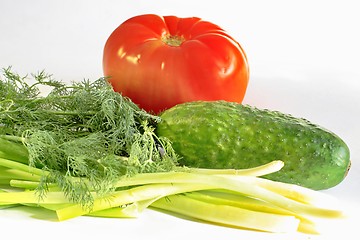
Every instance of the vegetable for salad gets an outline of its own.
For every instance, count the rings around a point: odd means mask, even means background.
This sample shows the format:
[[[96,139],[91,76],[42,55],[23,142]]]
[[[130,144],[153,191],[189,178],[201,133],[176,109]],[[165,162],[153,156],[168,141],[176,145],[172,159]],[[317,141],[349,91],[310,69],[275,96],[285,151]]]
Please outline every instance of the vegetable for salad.
[[[217,101],[209,102],[199,101],[181,104],[163,112],[160,116],[162,120],[157,126],[156,134],[171,140],[173,147],[180,156],[179,163],[189,167],[216,168],[234,168],[238,169],[255,167],[269,162],[275,159],[281,159],[286,164],[282,170],[266,176],[268,179],[300,185],[317,190],[330,188],[340,183],[346,176],[350,166],[350,156],[349,149],[342,139],[333,133],[304,119],[296,118],[292,116],[275,111],[263,110],[254,107],[223,101]]]
[[[180,18],[173,16],[161,16],[150,14],[146,14],[129,18],[113,31],[107,40],[103,53],[103,67],[104,73],[115,90],[130,98],[142,108],[150,112],[158,113],[179,103],[197,100],[217,100],[221,99],[229,101],[242,102],[247,87],[249,76],[249,70],[246,55],[238,42],[221,28],[214,24],[196,17]]]
[[[257,167],[245,169],[213,169],[191,168],[177,165],[178,157],[167,138],[156,136],[154,129],[161,119],[140,109],[129,99],[114,91],[104,78],[93,82],[86,80],[68,85],[55,80],[43,72],[36,74],[32,82],[12,72],[10,68],[6,68],[0,83],[0,209],[23,206],[48,209],[61,221],[79,216],[112,217],[136,217],[147,208],[162,209],[213,223],[235,227],[271,232],[287,232],[300,231],[310,233],[318,233],[318,219],[335,220],[344,216],[331,196],[294,185],[271,181],[260,177],[280,170],[285,164],[278,160]],[[52,88],[48,95],[42,97],[40,89],[45,86]]]

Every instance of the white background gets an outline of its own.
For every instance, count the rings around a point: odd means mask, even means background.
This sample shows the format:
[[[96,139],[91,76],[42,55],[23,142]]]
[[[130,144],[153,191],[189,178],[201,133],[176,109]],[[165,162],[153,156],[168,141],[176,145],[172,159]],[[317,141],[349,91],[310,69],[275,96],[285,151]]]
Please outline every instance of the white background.
[[[32,0],[0,0],[0,68],[11,66],[20,74],[34,73],[43,70],[64,81],[88,79],[96,79],[102,76],[102,52],[106,39],[115,28],[128,18],[138,14],[151,13],[184,17],[196,16],[215,23],[222,27],[240,43],[245,50],[250,64],[251,75],[247,93],[244,102],[262,108],[270,108],[306,118],[335,132],[349,145],[351,151],[352,169],[344,182],[326,192],[337,197],[344,206],[353,208],[358,207],[360,199],[360,149],[359,145],[360,133],[359,121],[360,113],[360,36],[359,31],[360,15],[357,1],[343,0],[336,1],[314,0],[292,1],[281,0],[263,1],[259,0],[245,1],[212,0],[203,1],[137,0],[119,1],[64,0],[60,1]],[[298,235],[294,236],[267,234],[220,227],[185,220],[153,211],[147,211],[138,219],[127,220],[90,218],[84,217],[60,223],[38,219],[37,212],[13,210],[0,211],[0,222],[2,235],[11,234],[15,240],[25,237],[29,239],[64,239],[70,237],[84,237],[144,239],[182,239],[197,236],[206,239],[317,239],[317,236]],[[324,236],[345,236],[356,220],[352,217],[328,231]]]

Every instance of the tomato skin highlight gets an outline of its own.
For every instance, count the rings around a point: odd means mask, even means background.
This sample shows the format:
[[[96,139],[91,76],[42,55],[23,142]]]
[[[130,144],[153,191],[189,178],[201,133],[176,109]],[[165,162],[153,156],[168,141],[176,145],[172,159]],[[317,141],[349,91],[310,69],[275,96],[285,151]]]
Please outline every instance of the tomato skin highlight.
[[[195,17],[185,18],[179,18],[175,16],[160,16],[152,14],[145,14],[128,19],[115,29],[106,41],[103,54],[103,66],[104,76],[107,77],[114,90],[132,99],[132,101],[147,111],[154,113],[158,113],[180,103],[199,100],[209,101],[218,100],[223,100],[241,103],[244,97],[249,79],[249,69],[246,55],[239,43],[218,26],[212,23]]]

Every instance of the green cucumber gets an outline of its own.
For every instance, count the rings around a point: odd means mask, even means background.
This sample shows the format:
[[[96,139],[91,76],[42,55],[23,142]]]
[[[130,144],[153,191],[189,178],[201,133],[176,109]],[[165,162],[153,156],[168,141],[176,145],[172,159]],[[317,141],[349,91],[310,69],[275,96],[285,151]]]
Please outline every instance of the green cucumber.
[[[158,136],[165,137],[171,140],[173,147],[180,157],[179,163],[188,167],[217,168],[221,169],[232,168],[240,169],[254,167],[276,160],[282,160],[285,165],[280,171],[264,176],[269,179],[298,185],[317,190],[330,188],[340,183],[346,176],[350,166],[350,155],[349,148],[341,138],[327,130],[302,118],[298,118],[276,111],[272,111],[235,103],[220,101],[207,102],[203,101],[198,101],[180,104],[163,112],[160,116],[162,120],[157,126],[156,132]]]

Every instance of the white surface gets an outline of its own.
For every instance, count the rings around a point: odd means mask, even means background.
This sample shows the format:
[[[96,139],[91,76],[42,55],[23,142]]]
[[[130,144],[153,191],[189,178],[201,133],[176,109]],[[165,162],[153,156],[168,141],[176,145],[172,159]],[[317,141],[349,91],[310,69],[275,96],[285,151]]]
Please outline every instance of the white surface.
[[[180,17],[197,16],[220,25],[239,41],[245,50],[249,60],[251,72],[250,84],[244,102],[263,108],[275,109],[308,119],[334,131],[347,142],[351,150],[352,168],[345,182],[325,192],[337,197],[344,206],[351,208],[351,217],[335,227],[329,227],[322,236],[270,234],[225,228],[186,220],[149,210],[137,219],[107,219],[83,217],[60,223],[52,221],[42,220],[39,212],[14,210],[0,210],[0,223],[2,236],[12,236],[12,239],[66,239],[79,237],[145,239],[186,239],[197,235],[203,239],[285,239],[330,239],[335,236],[350,238],[349,230],[356,229],[359,214],[354,209],[359,208],[360,194],[360,128],[358,122],[360,115],[360,46],[358,5],[356,0],[328,1],[279,1],[228,1],[224,0],[210,1],[145,1],[92,1],[0,0],[0,68],[11,66],[20,74],[33,73],[44,69],[56,78],[66,81],[86,79],[96,79],[102,76],[102,50],[108,36],[117,26],[131,16],[146,13],[154,13],[162,15],[176,15]]]

